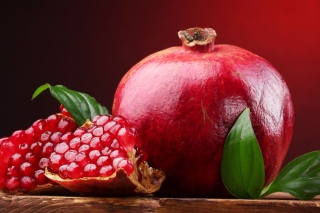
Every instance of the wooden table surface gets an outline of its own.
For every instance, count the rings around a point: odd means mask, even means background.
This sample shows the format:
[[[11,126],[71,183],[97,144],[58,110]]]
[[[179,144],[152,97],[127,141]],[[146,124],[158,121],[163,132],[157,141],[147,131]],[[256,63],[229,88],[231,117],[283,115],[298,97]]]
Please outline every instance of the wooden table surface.
[[[244,212],[248,213],[253,212],[288,212],[292,213],[315,212],[320,213],[320,196],[310,201],[304,201],[295,199],[289,195],[282,193],[277,193],[261,200],[222,199],[188,198],[169,198],[147,197],[106,198],[91,197],[63,196],[42,196],[20,195],[11,195],[0,193],[0,213],[5,213],[9,212],[16,213],[26,213],[33,212],[38,213],[51,212],[70,213],[91,212],[95,213],[108,212],[118,213],[119,212],[135,212],[144,213],[148,212],[161,213],[177,212],[185,213],[194,212],[198,213],[203,212]]]

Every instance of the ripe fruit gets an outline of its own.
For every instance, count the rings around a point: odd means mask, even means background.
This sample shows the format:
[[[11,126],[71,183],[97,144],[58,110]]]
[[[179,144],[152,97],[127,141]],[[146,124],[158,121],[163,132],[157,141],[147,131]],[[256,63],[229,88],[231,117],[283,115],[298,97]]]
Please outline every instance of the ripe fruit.
[[[265,165],[266,177],[265,184],[270,183],[278,173],[290,143],[293,129],[293,106],[288,88],[280,75],[270,63],[258,56],[241,48],[229,45],[214,45],[215,32],[211,29],[192,28],[185,31],[180,31],[179,36],[182,41],[182,47],[172,47],[148,56],[131,68],[118,85],[114,98],[112,115],[120,114],[128,119],[134,125],[149,156],[148,162],[166,173],[166,180],[159,192],[160,195],[171,196],[212,197],[223,196],[225,190],[222,184],[220,174],[220,167],[223,144],[230,129],[238,116],[245,108],[250,107],[252,124],[263,154]]]
[[[45,119],[40,119],[33,123],[31,127],[26,130],[19,130],[14,132],[11,136],[0,139],[0,188],[10,192],[17,191],[28,191],[33,190],[37,186],[42,186],[50,182],[44,175],[44,171],[48,164],[48,158],[53,150],[54,146],[58,143],[62,134],[72,131],[76,129],[76,124],[72,119],[60,114],[54,114]]]
[[[115,196],[137,194],[148,194],[158,190],[164,178],[163,172],[151,168],[144,162],[147,156],[141,149],[141,145],[137,140],[135,130],[123,117],[119,116],[112,117],[107,115],[96,115],[91,123],[88,119],[84,125],[80,127],[72,133],[67,133],[61,137],[60,141],[55,147],[49,159],[49,168],[45,175],[51,179],[65,187],[71,191],[82,194],[95,195],[110,195]]]

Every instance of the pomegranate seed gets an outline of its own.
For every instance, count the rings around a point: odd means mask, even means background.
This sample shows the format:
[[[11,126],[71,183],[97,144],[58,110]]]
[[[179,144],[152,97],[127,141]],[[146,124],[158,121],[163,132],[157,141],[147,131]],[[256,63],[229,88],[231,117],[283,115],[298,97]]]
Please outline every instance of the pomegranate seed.
[[[42,151],[42,156],[47,157],[49,157],[52,152],[53,152],[54,148],[54,147],[53,143],[49,142],[48,142],[43,146]]]
[[[115,121],[111,121],[107,123],[106,123],[103,128],[104,128],[105,133],[106,132],[110,130],[109,129],[113,126],[117,124],[116,123]]]
[[[69,132],[73,130],[74,126],[70,126],[69,124],[69,122],[70,124],[69,119],[61,119],[57,127],[57,131],[62,132]]]
[[[102,126],[110,120],[110,117],[108,116],[95,116],[96,120],[96,124],[100,126]],[[94,118],[93,121],[94,123]]]
[[[63,154],[69,149],[69,147],[67,143],[63,142],[64,143],[60,143],[56,145],[55,149],[54,149],[56,153]]]
[[[81,137],[83,134],[87,132],[86,130],[80,127],[81,128],[76,129],[73,134],[75,136]]]
[[[32,143],[30,147],[30,149],[32,152],[33,153],[37,155],[41,155],[42,149],[42,143],[40,142],[34,142],[36,143]]]
[[[112,126],[109,131],[110,133],[116,135],[114,134],[118,134],[118,132],[121,128],[121,125],[119,124],[115,124],[117,125]]]
[[[38,159],[37,155],[34,154],[30,152],[26,154],[25,159],[26,161],[32,164],[37,164],[38,160]]]
[[[58,171],[61,165],[65,164],[66,162],[64,158],[59,154],[54,153],[50,156],[49,163],[50,168],[56,171]]]
[[[104,177],[111,176],[114,172],[114,171],[111,165],[107,165],[109,166],[105,166],[101,167],[100,172],[99,170],[100,176]]]
[[[67,162],[71,162],[75,161],[75,160],[77,153],[75,150],[69,150],[64,154],[64,158],[65,158]]]
[[[23,156],[21,154],[17,153],[13,155],[12,155],[9,160],[8,164],[10,165],[19,167],[24,161]]]
[[[70,142],[70,148],[73,149],[78,149],[80,145],[81,142],[79,137],[75,137],[77,138],[73,138]]]
[[[73,133],[71,132],[67,132],[67,133],[62,135],[59,141],[56,142],[65,141],[69,141],[72,137],[73,139]]]
[[[59,122],[60,118],[60,117],[54,114],[54,115],[49,116],[46,120],[47,122],[48,130],[51,131],[55,131],[56,129],[57,123]]]
[[[50,140],[50,137],[52,133],[48,131],[43,133],[42,132],[40,139],[41,142],[46,142]]]
[[[109,133],[104,133],[101,137],[101,141],[105,142],[105,143],[109,142],[111,137]]]
[[[112,142],[112,138],[110,134],[108,133],[103,134],[100,138],[101,142],[101,143],[103,147],[110,147]]]
[[[120,162],[121,161],[125,158],[122,157],[118,157],[118,158],[113,159],[112,164],[114,169],[118,169],[118,165]]]
[[[124,117],[120,116],[115,116],[113,119],[113,121],[117,122],[118,124],[122,124],[120,125],[127,127],[125,126],[129,126],[129,123]]]
[[[84,167],[84,171],[87,177],[95,177],[99,175],[99,171],[96,165],[94,164],[89,164]]]
[[[68,165],[66,169],[67,171],[68,177],[72,179],[76,179],[81,178],[84,176],[83,171],[79,165],[74,162],[72,162],[72,163]]]
[[[133,173],[134,171],[134,166],[132,162],[127,160],[128,159],[125,159],[121,160],[118,164],[118,168],[120,168],[124,169],[127,173],[129,175]]]
[[[111,152],[110,157],[113,159],[118,157],[127,158],[128,157],[127,153],[123,150],[115,150]]]
[[[19,188],[20,186],[20,179],[19,181],[18,177],[11,177],[7,179],[6,184],[6,188],[9,190],[14,190]]]
[[[91,133],[86,133],[82,135],[81,138],[81,142],[84,143],[89,144],[92,138],[93,137]],[[80,143],[80,138],[79,141]]]
[[[99,137],[97,136],[101,136],[104,132],[103,131],[103,127],[99,126],[98,126],[94,128],[92,132],[94,136]]]
[[[109,147],[105,147],[101,152],[102,154],[106,156],[110,155],[112,151]]]
[[[49,159],[45,157],[43,158],[41,158],[38,165],[40,167],[38,168],[45,169],[48,165]]]
[[[34,122],[32,126],[35,132],[46,132],[48,129],[47,121],[44,119],[40,119],[38,120],[35,122]]]
[[[28,190],[33,189],[36,185],[36,181],[32,178],[28,176],[25,176],[21,178],[21,181],[20,186],[22,189],[26,189]]]
[[[79,152],[76,156],[75,162],[80,166],[83,167],[89,163],[91,162],[86,158],[86,157],[85,153],[80,152],[80,154]]]
[[[110,165],[110,161],[108,156],[102,156],[100,157],[99,157],[97,161],[97,165],[101,167],[105,166]]]
[[[93,117],[92,122],[96,123],[99,118],[103,116],[97,115]]]
[[[79,152],[83,152],[86,153],[90,148],[90,146],[86,144],[84,144],[80,146],[78,150]]]
[[[90,143],[90,147],[95,149],[99,149],[103,146],[102,145],[99,137],[96,137],[92,139]]]
[[[22,143],[21,144],[20,143],[18,147],[18,151],[21,155],[25,155],[29,150],[29,145],[26,143]]]
[[[14,154],[16,149],[14,145],[9,139],[6,139],[2,141],[0,149],[4,155],[3,157],[5,157],[5,159],[9,159],[9,157],[13,154]]]
[[[67,169],[68,165],[64,164],[65,165],[60,166],[59,171],[59,176],[63,178],[68,178],[68,173]]]
[[[29,146],[34,140],[35,142],[35,135],[33,127],[29,127],[26,131],[25,129],[25,144],[26,142]],[[39,138],[36,139],[39,140]]]
[[[134,147],[136,143],[136,136],[135,131],[130,128],[126,128],[124,127],[120,129],[118,133],[119,141],[119,142],[123,148],[124,147],[127,152],[130,152]]]
[[[115,139],[111,142],[113,143],[110,145],[113,149],[116,149],[120,147],[120,144],[119,144],[117,139]]]
[[[21,164],[20,169],[23,175],[26,176],[33,176],[35,171],[35,170],[32,164],[28,162],[23,162],[25,163]]]
[[[69,112],[65,109],[63,105],[61,103],[60,108],[60,110],[62,114],[68,117],[72,118],[72,117]]]
[[[18,144],[22,142],[20,141],[24,142],[25,140],[24,135],[25,137],[25,135],[24,131],[20,130],[15,131],[11,136],[10,139],[13,144],[17,146],[20,145]]]
[[[43,170],[37,170],[36,172],[35,170],[35,175],[34,175],[36,183],[39,184],[43,184],[47,182],[47,178],[45,177],[44,172]]]
[[[50,140],[51,140],[53,144],[57,144],[60,140],[60,139],[63,134],[60,132],[55,132],[51,135]]]
[[[93,150],[89,152],[89,158],[94,162],[98,161],[97,160],[101,155],[100,151],[96,150]]]

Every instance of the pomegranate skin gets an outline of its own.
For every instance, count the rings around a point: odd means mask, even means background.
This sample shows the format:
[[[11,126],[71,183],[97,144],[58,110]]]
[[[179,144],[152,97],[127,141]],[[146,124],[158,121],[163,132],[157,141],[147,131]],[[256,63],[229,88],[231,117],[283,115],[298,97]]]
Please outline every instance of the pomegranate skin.
[[[291,141],[294,117],[293,106],[290,94],[285,81],[269,62],[253,53],[238,47],[229,45],[213,45],[213,40],[203,44],[197,43],[193,46],[189,46],[183,40],[183,45],[179,47],[172,47],[150,55],[131,68],[121,80],[115,93],[112,114],[125,116],[135,127],[146,150],[149,154],[149,165],[161,169],[166,173],[166,179],[157,195],[173,197],[223,197],[228,196],[221,180],[220,167],[223,145],[228,133],[238,116],[246,107],[250,107],[250,115],[253,127],[264,157],[266,177],[265,184],[271,183],[279,171]]]

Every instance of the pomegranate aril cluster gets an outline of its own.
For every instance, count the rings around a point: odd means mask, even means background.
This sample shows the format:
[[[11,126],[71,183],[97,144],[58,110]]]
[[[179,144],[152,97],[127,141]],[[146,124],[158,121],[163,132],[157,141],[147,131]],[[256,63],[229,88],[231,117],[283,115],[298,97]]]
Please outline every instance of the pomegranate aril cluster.
[[[72,118],[71,114],[70,114],[62,104],[60,104],[60,108],[61,114],[62,114],[68,117]]]
[[[27,190],[31,190],[37,185],[48,183],[48,179],[44,176],[44,169],[48,166],[49,157],[53,150],[55,145],[59,142],[61,136],[65,133],[74,131],[77,126],[73,120],[61,114],[54,114],[45,119],[39,119],[38,121],[34,122],[32,126],[26,130],[19,130],[14,132],[11,136],[0,139],[0,189],[8,189],[9,191],[18,189]]]
[[[107,177],[113,174],[116,170],[121,168],[125,170],[128,175],[132,174],[134,171],[134,163],[130,159],[130,155],[134,149],[138,147],[136,134],[134,128],[121,116],[98,115],[93,118],[92,122],[87,121],[82,127],[80,127],[72,133],[65,134],[61,137],[60,141],[55,147],[49,159],[49,166],[51,170],[62,178],[76,179],[86,177]]]

